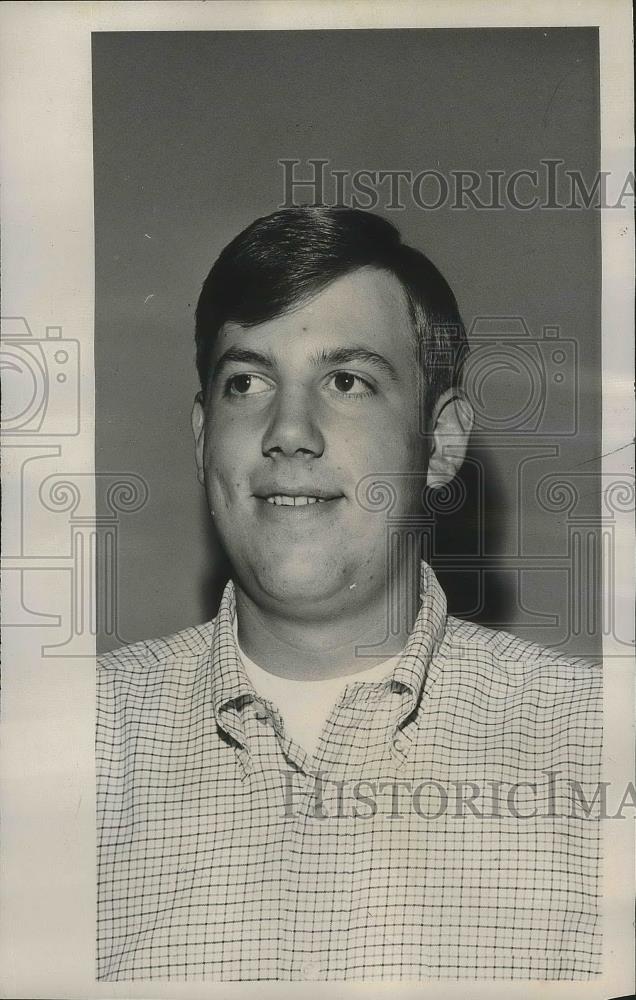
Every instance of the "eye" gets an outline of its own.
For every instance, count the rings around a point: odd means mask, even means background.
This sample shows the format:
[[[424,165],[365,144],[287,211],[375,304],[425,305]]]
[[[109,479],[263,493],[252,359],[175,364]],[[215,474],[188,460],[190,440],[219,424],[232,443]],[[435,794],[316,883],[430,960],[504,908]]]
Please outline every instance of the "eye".
[[[372,385],[365,379],[360,376],[348,371],[338,371],[329,376],[328,384],[337,394],[352,397],[364,397],[372,395],[374,391]]]
[[[255,374],[242,372],[229,377],[226,382],[224,388],[224,394],[227,396],[252,396],[260,394],[267,391],[271,388],[271,384],[261,376]]]

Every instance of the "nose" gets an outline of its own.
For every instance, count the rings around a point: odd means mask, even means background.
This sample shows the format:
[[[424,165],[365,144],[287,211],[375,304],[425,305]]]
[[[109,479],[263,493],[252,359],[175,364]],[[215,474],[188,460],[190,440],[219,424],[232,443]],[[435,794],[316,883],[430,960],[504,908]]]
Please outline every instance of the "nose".
[[[263,436],[262,447],[263,454],[269,457],[281,456],[290,457],[301,455],[308,457],[319,457],[324,453],[325,442],[318,421],[318,402],[309,396],[311,394],[297,386],[287,391],[279,390],[271,415],[270,422]]]

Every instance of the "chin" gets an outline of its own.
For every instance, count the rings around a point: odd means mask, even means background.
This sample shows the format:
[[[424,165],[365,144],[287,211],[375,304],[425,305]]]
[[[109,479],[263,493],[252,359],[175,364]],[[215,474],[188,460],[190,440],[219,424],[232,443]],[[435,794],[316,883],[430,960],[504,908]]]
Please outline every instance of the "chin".
[[[319,558],[297,558],[280,561],[271,561],[264,571],[254,574],[255,583],[260,591],[277,604],[289,604],[301,608],[304,604],[310,609],[327,602],[337,594],[347,589],[349,582],[346,567],[341,564],[327,564]]]

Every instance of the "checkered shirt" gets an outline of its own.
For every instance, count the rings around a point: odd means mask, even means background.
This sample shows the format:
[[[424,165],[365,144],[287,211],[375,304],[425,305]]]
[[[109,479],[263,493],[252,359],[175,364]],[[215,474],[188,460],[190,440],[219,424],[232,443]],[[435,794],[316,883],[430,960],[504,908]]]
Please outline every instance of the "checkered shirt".
[[[236,596],[229,582],[215,621],[158,640],[137,643],[101,657],[98,670],[98,980],[422,980],[431,978],[586,979],[600,972],[600,934],[597,920],[600,824],[594,810],[576,809],[576,802],[590,802],[601,772],[601,680],[599,667],[562,657],[506,634],[447,617],[445,597],[431,569],[423,563],[420,613],[397,666],[385,681],[351,683],[331,711],[313,758],[287,736],[277,706],[258,697],[242,668],[233,632]]]

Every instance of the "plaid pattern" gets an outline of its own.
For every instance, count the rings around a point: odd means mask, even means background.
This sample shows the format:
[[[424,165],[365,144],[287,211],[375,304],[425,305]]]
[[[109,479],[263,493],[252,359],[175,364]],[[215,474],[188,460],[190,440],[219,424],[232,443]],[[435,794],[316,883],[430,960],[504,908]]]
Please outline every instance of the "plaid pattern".
[[[160,640],[138,643],[102,657],[98,672],[98,978],[102,980],[382,980],[442,978],[586,979],[600,971],[600,933],[598,928],[599,820],[572,813],[571,781],[578,781],[588,801],[600,776],[601,680],[599,667],[563,658],[519,639],[447,617],[445,598],[429,566],[422,564],[422,609],[398,665],[385,681],[350,684],[328,718],[313,758],[287,737],[277,706],[258,698],[240,664],[233,632],[235,593],[228,583],[216,620]]]

